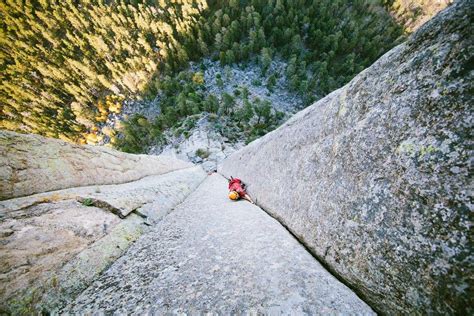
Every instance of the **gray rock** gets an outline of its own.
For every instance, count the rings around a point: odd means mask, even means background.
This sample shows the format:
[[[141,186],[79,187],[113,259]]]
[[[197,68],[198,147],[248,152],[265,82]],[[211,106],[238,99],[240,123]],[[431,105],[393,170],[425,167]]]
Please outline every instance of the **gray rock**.
[[[97,280],[62,312],[69,314],[88,314],[96,312],[110,314],[190,314],[194,315],[208,313],[227,315],[234,314],[323,314],[350,313],[370,315],[374,312],[350,290],[331,275],[277,222],[257,207],[245,201],[233,202],[227,198],[227,181],[219,175],[215,174],[208,177],[204,183],[177,208],[141,238]]]
[[[204,59],[200,62],[196,64],[191,63],[190,69],[197,72],[201,70],[201,65],[207,69],[203,73],[206,93],[221,96],[224,92],[234,96],[234,91],[237,87],[241,88],[245,86],[248,90],[250,100],[257,98],[271,102],[273,109],[287,113],[303,108],[303,100],[297,93],[289,91],[288,87],[289,85],[286,76],[280,76],[277,80],[276,84],[272,91],[269,91],[266,85],[268,78],[271,74],[284,74],[286,70],[287,64],[285,61],[277,57],[272,62],[265,76],[262,76],[260,66],[254,62],[252,62],[246,65],[240,64],[227,65],[223,68],[218,61],[213,61],[209,59]],[[223,87],[217,84],[218,73],[222,78]],[[262,85],[254,85],[253,82],[260,82]]]
[[[100,184],[115,184],[133,181],[149,175],[160,174],[184,168],[191,167],[190,163],[168,157],[163,157],[128,154],[104,147],[81,146],[54,139],[45,138],[38,135],[27,135],[1,130],[0,135],[0,200],[29,195],[37,193],[73,187]]]
[[[421,28],[405,43],[393,49],[343,87],[296,115],[281,127],[234,154],[222,164],[220,173],[239,177],[249,184],[249,192],[263,208],[275,216],[308,246],[312,252],[377,310],[383,313],[472,314],[474,305],[472,293],[473,278],[472,235],[469,230],[472,225],[472,200],[473,116],[472,25],[474,6],[473,1],[458,1]]]
[[[160,157],[171,157],[187,161],[194,163],[201,164],[202,168],[207,171],[215,170],[218,164],[233,152],[242,147],[244,143],[238,142],[231,144],[225,143],[225,139],[213,126],[208,119],[208,114],[203,114],[201,118],[196,122],[196,126],[191,130],[188,138],[180,136],[169,135],[166,146],[155,146],[149,152],[155,154],[160,154]],[[198,157],[198,151],[202,151],[207,152],[208,156]]]
[[[14,233],[0,238],[0,310],[5,313],[18,314],[22,310],[30,311],[28,307],[40,296],[40,290],[36,290],[44,284],[53,286],[57,285],[57,279],[53,277],[55,271],[59,270],[64,263],[72,259],[90,244],[105,236],[108,232],[104,227],[111,229],[119,223],[120,219],[111,213],[96,207],[86,207],[73,200],[68,200],[35,205],[23,210],[19,216],[11,216],[0,220],[0,230],[11,229]]]
[[[2,197],[23,195],[28,193],[46,191],[60,185],[64,187],[91,184],[95,185],[70,188],[0,201],[0,313],[13,314],[34,314],[44,309],[50,310],[68,301],[84,289],[96,277],[114,261],[151,225],[156,223],[174,207],[185,199],[205,178],[206,174],[200,167],[169,157],[144,156],[130,155],[99,147],[77,146],[35,135],[22,135],[1,131],[0,136],[0,151],[6,155],[0,158],[9,163],[0,166],[2,190]],[[125,182],[118,184],[102,185],[102,183]]]

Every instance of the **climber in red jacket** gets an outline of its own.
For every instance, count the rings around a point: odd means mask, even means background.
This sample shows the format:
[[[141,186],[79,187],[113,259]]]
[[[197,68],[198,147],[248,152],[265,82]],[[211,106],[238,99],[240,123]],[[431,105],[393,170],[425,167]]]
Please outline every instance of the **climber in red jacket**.
[[[231,200],[237,200],[240,198],[244,199],[248,201],[253,204],[255,204],[247,193],[245,189],[245,185],[240,179],[231,177],[229,181],[229,195],[228,195]]]

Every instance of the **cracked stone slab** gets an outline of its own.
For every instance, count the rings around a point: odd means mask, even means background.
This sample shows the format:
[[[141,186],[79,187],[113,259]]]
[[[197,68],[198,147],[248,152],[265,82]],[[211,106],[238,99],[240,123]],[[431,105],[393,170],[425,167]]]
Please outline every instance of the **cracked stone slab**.
[[[183,200],[185,196],[205,178],[206,174],[199,165],[191,168],[176,171],[162,175],[157,175],[149,176],[134,182],[125,184],[105,186],[100,187],[86,193],[79,193],[81,200],[90,199],[93,205],[95,200],[99,204],[103,203],[104,207],[112,210],[122,218],[126,217],[131,212],[137,210],[151,219],[157,217],[161,208],[167,209],[178,200]],[[155,198],[159,195],[159,199]]]
[[[33,206],[64,200],[75,199],[81,203],[90,204],[107,210],[115,214],[121,218],[124,218],[134,210],[138,210],[145,215],[151,218],[160,217],[160,208],[168,209],[175,202],[182,199],[205,178],[206,174],[199,165],[194,167],[173,171],[165,174],[148,176],[136,181],[120,184],[87,186],[67,189],[43,193],[2,201],[0,201],[0,219],[11,217],[21,217],[25,213],[31,213]]]
[[[0,273],[0,311],[13,314],[53,309],[70,300],[122,254],[148,227],[144,223],[148,225],[155,223],[175,206],[184,200],[205,178],[207,173],[197,166],[160,175],[152,175],[136,181],[122,184],[74,188],[39,194],[32,196],[0,201]],[[97,201],[94,205],[86,206],[86,199]],[[129,213],[137,209],[137,214]]]
[[[96,312],[141,314],[145,312],[162,313],[197,313],[210,312],[222,314],[241,313],[268,313],[283,314],[306,313],[311,314],[346,313],[374,314],[372,310],[349,289],[324,269],[288,231],[259,208],[245,201],[233,202],[227,198],[227,181],[217,173],[208,177],[196,191],[141,238],[85,291],[61,312],[79,314]]]
[[[38,284],[48,282],[52,274],[65,262],[71,259],[94,241],[103,237],[116,225],[120,222],[119,218],[107,211],[94,207],[87,208],[73,200],[68,200],[34,206],[30,216],[8,218],[0,221],[0,229],[1,233],[0,242],[0,296],[1,300],[0,311],[3,304],[10,300],[9,306],[23,305],[24,299],[21,293]]]
[[[258,204],[282,222],[340,277],[360,291],[366,301],[383,314],[474,314],[474,265],[472,235],[473,195],[473,170],[474,108],[473,104],[474,76],[472,69],[474,35],[471,22],[474,18],[474,1],[456,1],[424,25],[405,43],[394,48],[344,86],[294,116],[278,129],[253,142],[224,161],[219,171],[225,175],[238,177],[247,183],[250,195],[258,200]]]
[[[0,134],[0,200],[67,188],[92,185],[124,183],[137,180],[146,176],[161,174],[180,169],[192,167],[191,163],[168,157],[128,154],[104,147],[96,146],[83,146],[72,144],[61,140],[47,138],[37,135],[28,135],[2,130]]]

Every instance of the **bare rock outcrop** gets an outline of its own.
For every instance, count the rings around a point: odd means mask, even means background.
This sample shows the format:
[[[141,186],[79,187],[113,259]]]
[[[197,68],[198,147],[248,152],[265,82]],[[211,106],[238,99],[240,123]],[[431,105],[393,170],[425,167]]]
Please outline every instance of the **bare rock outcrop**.
[[[3,198],[15,197],[0,202],[0,314],[35,314],[42,311],[54,311],[69,301],[84,289],[146,231],[186,198],[205,178],[206,174],[201,167],[169,157],[131,155],[100,147],[78,146],[34,135],[25,135],[0,131],[2,159],[0,179]]]
[[[249,192],[261,206],[287,226],[330,269],[354,289],[378,311],[389,314],[422,313],[450,314],[473,313],[473,254],[471,228],[473,209],[472,199],[473,119],[473,39],[472,26],[474,7],[473,1],[458,1],[422,27],[405,43],[393,49],[343,87],[299,113],[281,127],[237,152],[224,162],[220,169],[221,173],[240,177],[249,184]]]
[[[276,221],[256,206],[244,201],[234,202],[227,198],[227,181],[220,175],[212,174],[187,199],[130,247],[128,251],[76,298],[57,313],[69,315],[93,315],[97,314],[116,315],[201,315],[205,314],[226,315],[374,315],[370,307],[320,265],[302,245]]]
[[[7,131],[0,131],[0,200],[29,195],[37,193],[73,187],[101,184],[117,184],[137,180],[147,175],[160,174],[192,166],[192,164],[179,160],[167,157],[128,154],[104,147],[82,146],[69,143],[61,140],[45,138],[38,135],[30,134],[26,135]]]

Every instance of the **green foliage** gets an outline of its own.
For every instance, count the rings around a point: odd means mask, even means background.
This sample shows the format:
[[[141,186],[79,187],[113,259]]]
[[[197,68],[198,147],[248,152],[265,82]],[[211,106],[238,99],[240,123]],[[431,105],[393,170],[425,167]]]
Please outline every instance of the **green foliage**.
[[[0,55],[0,128],[19,130],[78,142],[107,116],[107,111],[100,111],[97,101],[110,94],[134,95],[142,91],[161,62],[165,69],[175,69],[197,55],[188,50],[186,36],[206,5],[205,0],[183,0],[179,6],[171,1],[160,1],[160,5],[143,0],[129,1],[124,0],[110,1],[92,0],[79,3],[71,0],[59,1],[18,1],[9,0],[0,2],[0,41],[2,49]]]
[[[197,149],[195,153],[196,155],[197,156],[203,159],[205,159],[209,157],[210,153],[205,149],[200,148],[198,149]]]
[[[243,140],[249,141],[261,136],[279,126],[283,121],[284,117],[283,113],[273,110],[270,102],[256,98],[252,101],[248,100],[249,92],[247,88],[235,89],[234,95],[242,95],[241,99],[225,92],[219,97],[212,94],[205,93],[205,87],[195,81],[195,73],[188,71],[178,72],[174,77],[166,76],[159,83],[161,115],[157,116],[154,122],[150,122],[143,115],[135,115],[123,122],[123,126],[116,138],[114,145],[125,152],[140,153],[145,152],[149,146],[164,141],[163,132],[167,129],[173,129],[174,135],[188,137],[191,130],[195,127],[197,120],[201,117],[203,112],[207,112],[209,120],[221,134],[231,141]]]
[[[162,131],[163,123],[160,115],[154,122],[150,122],[147,118],[139,114],[134,114],[129,120],[122,122],[123,127],[114,145],[121,150],[130,153],[144,153],[147,148],[152,145],[158,143],[162,140]]]
[[[203,110],[210,113],[217,113],[217,112],[219,108],[219,102],[217,98],[213,95],[211,94],[212,95],[208,95],[204,102],[204,105]]]
[[[242,98],[244,99],[248,99],[249,93],[248,87],[247,86],[243,86],[242,89]]]
[[[255,80],[251,80],[253,81],[251,82],[253,86],[260,86],[262,85],[262,81],[258,79],[253,79]]]
[[[270,66],[270,65],[272,61],[271,51],[269,48],[265,47],[261,49],[260,64],[261,62],[262,75],[265,75]]]
[[[81,203],[82,205],[86,206],[90,207],[88,206],[93,206],[94,203],[92,199],[90,198],[86,198],[82,200]]]
[[[226,93],[223,93],[222,98],[222,102],[221,106],[220,113],[224,115],[229,115],[233,110],[235,103],[235,98],[230,95]]]
[[[277,80],[276,76],[274,75],[276,74],[273,74],[269,76],[267,80],[267,88],[271,91],[273,91],[274,86],[275,87]]]
[[[200,79],[196,80],[196,74],[189,71],[182,71],[173,76],[166,76],[160,81],[158,85],[161,96],[161,100],[160,104],[161,114],[155,118],[154,122],[149,122],[143,115],[136,114],[129,119],[123,122],[123,127],[117,136],[117,140],[114,144],[115,147],[123,151],[133,153],[143,153],[150,146],[164,141],[163,133],[166,129],[175,128],[175,136],[183,135],[189,137],[189,130],[193,129],[196,123],[197,115],[203,112],[217,113],[220,107],[219,100],[213,95],[206,95],[203,93],[204,89]]]
[[[216,83],[219,88],[223,88],[224,84],[223,80],[222,80],[220,77],[216,79]]]
[[[109,112],[116,113],[102,102],[108,95],[134,96],[138,94],[152,99],[159,93],[161,114],[153,122],[137,114],[124,122],[124,126],[116,137],[115,146],[127,152],[142,152],[150,145],[163,140],[163,132],[169,128],[182,129],[181,134],[188,133],[190,127],[185,122],[185,118],[205,112],[219,115],[222,132],[249,140],[264,134],[280,124],[283,116],[264,101],[255,100],[249,101],[249,91],[244,87],[237,101],[230,94],[214,95],[205,92],[203,72],[180,71],[191,60],[209,57],[225,66],[225,81],[232,80],[231,64],[252,61],[259,64],[263,76],[267,76],[273,58],[281,58],[287,61],[286,75],[289,89],[303,96],[307,104],[341,86],[396,44],[403,32],[384,8],[389,0],[357,0],[348,2],[343,0],[251,1],[222,0],[218,1],[193,0],[173,1],[118,0],[114,1],[90,0],[79,5],[73,0],[21,2],[8,0],[0,4],[1,21],[0,84],[0,127],[36,133],[76,141],[86,137],[107,119]],[[277,81],[276,74],[271,74],[265,81],[267,88],[272,92]],[[220,73],[215,78],[218,88],[225,85]],[[251,82],[256,86],[262,86],[263,79]]]
[[[251,120],[254,116],[255,112],[251,104],[248,100],[244,100],[244,105],[237,110],[235,112],[235,116],[234,114],[235,119],[238,124],[241,122],[245,122],[247,123],[251,121]]]
[[[210,2],[210,10],[205,12],[205,18],[200,20],[194,27],[199,30],[205,30],[209,32],[203,39],[210,48],[208,55],[214,59],[220,59],[222,66],[248,59],[257,58],[263,74],[267,73],[274,53],[288,60],[287,76],[290,80],[290,89],[303,94],[314,94],[321,97],[349,81],[353,76],[372,63],[382,54],[395,45],[403,33],[403,29],[398,25],[384,8],[383,1],[356,0],[349,3],[342,0],[326,0],[314,1],[310,0],[288,1],[223,1]],[[253,82],[255,86],[260,82]]]

